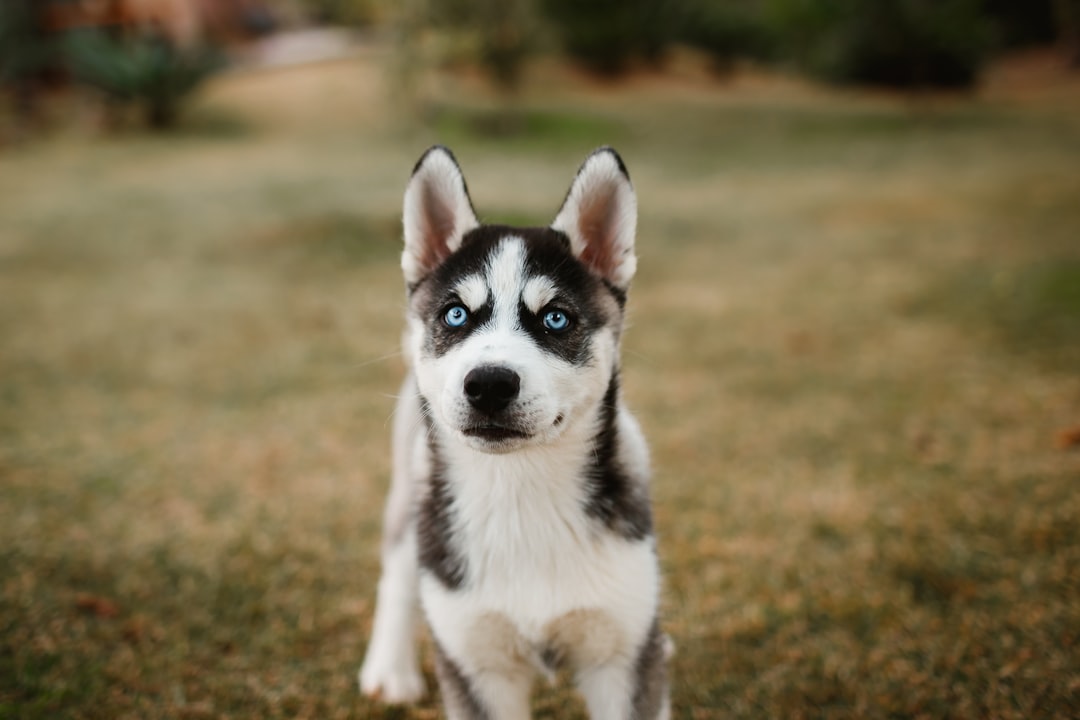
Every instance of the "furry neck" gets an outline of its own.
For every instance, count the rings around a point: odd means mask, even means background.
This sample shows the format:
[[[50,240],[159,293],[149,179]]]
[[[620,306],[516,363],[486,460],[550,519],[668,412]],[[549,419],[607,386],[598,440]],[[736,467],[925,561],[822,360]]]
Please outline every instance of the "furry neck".
[[[484,577],[513,577],[525,569],[555,568],[571,546],[591,552],[601,546],[606,538],[635,542],[651,536],[652,525],[647,486],[647,454],[636,423],[618,409],[618,375],[613,375],[603,399],[591,411],[570,424],[555,442],[502,454],[489,454],[439,439],[439,430],[433,427],[433,465],[428,494],[420,508],[421,562],[451,589]]]

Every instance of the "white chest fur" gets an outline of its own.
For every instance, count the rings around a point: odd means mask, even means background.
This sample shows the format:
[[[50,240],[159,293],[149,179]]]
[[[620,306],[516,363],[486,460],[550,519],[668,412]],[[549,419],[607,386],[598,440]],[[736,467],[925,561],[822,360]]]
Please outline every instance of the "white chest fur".
[[[564,660],[578,666],[608,663],[617,657],[631,657],[644,638],[656,613],[659,579],[652,537],[632,542],[604,530],[585,514],[580,462],[568,460],[567,455],[540,449],[500,456],[477,454],[448,457],[449,472],[453,474],[453,539],[467,566],[466,582],[460,589],[449,590],[430,574],[421,578],[421,600],[436,639],[452,655],[461,658],[469,672],[524,663],[540,665],[540,658]]]

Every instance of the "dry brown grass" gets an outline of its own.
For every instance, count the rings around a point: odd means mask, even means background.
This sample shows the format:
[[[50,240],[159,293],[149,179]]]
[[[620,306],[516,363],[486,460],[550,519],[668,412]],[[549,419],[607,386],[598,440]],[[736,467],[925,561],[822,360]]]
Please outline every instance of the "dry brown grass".
[[[578,161],[596,143],[615,143],[630,165],[641,200],[640,273],[632,295],[624,384],[654,446],[656,514],[666,575],[666,626],[679,645],[674,664],[676,717],[1074,717],[1080,714],[1080,457],[1055,439],[1080,420],[1080,129],[1076,86],[1023,94],[996,80],[985,97],[917,101],[824,93],[756,78],[719,90],[692,77],[597,89],[557,74],[525,98],[525,135],[489,140],[470,132],[487,99],[449,84],[431,129],[388,116],[373,58],[273,76],[233,76],[212,86],[181,138],[92,139],[70,134],[15,150],[0,160],[0,718],[435,717],[435,699],[413,709],[385,710],[360,698],[353,685],[371,620],[380,509],[388,470],[388,422],[401,366],[395,354],[402,306],[396,216],[406,175],[425,144],[440,139],[457,149],[478,206],[491,220],[545,221],[556,206]],[[537,696],[540,717],[577,716],[581,707],[563,690]]]

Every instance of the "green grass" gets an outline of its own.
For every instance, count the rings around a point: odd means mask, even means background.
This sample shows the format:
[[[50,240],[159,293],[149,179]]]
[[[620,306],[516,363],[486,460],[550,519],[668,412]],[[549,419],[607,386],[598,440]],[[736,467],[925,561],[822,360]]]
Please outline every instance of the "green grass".
[[[625,345],[625,388],[653,446],[657,524],[665,573],[665,626],[677,643],[673,671],[676,718],[1065,718],[1080,715],[1080,451],[1055,448],[1055,433],[1080,422],[1080,107],[1042,100],[940,99],[927,106],[885,98],[647,84],[523,96],[523,134],[488,133],[490,99],[463,91],[441,106],[432,130],[385,113],[372,59],[216,81],[180,136],[94,138],[74,129],[6,151],[0,172],[0,718],[432,718],[438,701],[389,710],[361,698],[353,686],[372,618],[381,507],[389,471],[389,419],[402,366],[397,351],[404,300],[398,268],[398,213],[406,175],[427,143],[449,142],[462,162],[479,212],[494,221],[542,222],[553,214],[580,160],[596,143],[618,144],[640,193],[640,259]],[[581,706],[563,686],[536,692],[540,717],[581,717]]]

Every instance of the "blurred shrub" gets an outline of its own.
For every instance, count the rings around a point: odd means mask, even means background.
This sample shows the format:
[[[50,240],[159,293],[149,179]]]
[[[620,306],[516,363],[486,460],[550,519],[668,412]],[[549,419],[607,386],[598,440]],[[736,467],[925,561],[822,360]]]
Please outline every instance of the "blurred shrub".
[[[718,70],[727,71],[733,62],[739,58],[770,59],[776,54],[776,39],[774,33],[766,24],[761,0],[681,0],[676,9],[677,23],[673,29],[672,40],[698,49],[708,54]]]
[[[1058,39],[1066,52],[1068,61],[1073,69],[1080,69],[1080,0],[1055,0],[1055,15],[1058,26]]]
[[[1070,37],[1080,38],[1080,0],[1033,0],[1021,3],[1004,0],[589,0],[414,0],[410,5],[422,7],[422,25],[472,35],[477,57],[503,86],[515,86],[537,25],[544,20],[569,56],[595,72],[615,76],[641,61],[656,63],[673,44],[689,45],[708,53],[719,70],[727,70],[736,59],[782,60],[794,68],[828,82],[900,87],[968,87],[975,83],[983,65],[993,49],[1050,40],[1067,34],[1065,24],[1074,29]]]
[[[926,86],[965,87],[974,83],[991,47],[993,24],[986,8],[993,6],[1006,15],[1022,13],[1008,4],[991,0],[622,0],[539,0],[539,7],[555,29],[569,55],[601,74],[616,74],[626,69],[634,59],[657,60],[671,44],[689,45],[707,52],[721,70],[739,58],[784,59],[800,70],[831,82],[909,87]],[[1044,11],[1030,11],[1031,22],[1042,23]],[[1052,0],[1039,0],[1043,6]]]
[[[576,0],[539,0],[540,10],[553,26],[565,50],[570,56],[595,72],[611,75],[624,71],[633,59],[640,58],[650,61],[657,61],[676,34],[681,8],[680,0],[593,0],[587,3]]]
[[[336,25],[365,26],[373,25],[381,18],[382,8],[379,0],[303,0],[300,4],[307,15],[317,22]]]
[[[979,0],[769,0],[769,22],[774,27],[784,52],[801,68],[828,81],[910,88],[922,86],[967,87],[974,83],[990,49],[991,26]]]
[[[83,30],[69,34],[65,41],[65,53],[72,73],[75,79],[104,93],[112,102],[139,106],[149,127],[160,129],[171,127],[177,122],[182,104],[205,79],[223,65],[222,57],[217,51],[203,47],[181,49],[158,34],[145,32],[124,36],[112,36],[96,30]]]
[[[505,95],[518,89],[526,60],[536,47],[537,18],[532,0],[402,0],[393,15],[399,85],[414,86],[416,72],[427,66],[444,66],[461,62],[478,64],[489,75]]]
[[[1025,0],[1021,2],[1014,0],[984,0],[983,5],[994,26],[996,42],[1003,47],[1019,47],[1051,43],[1057,39],[1057,31],[1055,13],[1055,0]]]
[[[536,25],[531,3],[527,0],[436,0],[428,5],[428,16],[433,25],[450,30],[463,37],[465,46],[469,46],[480,63],[504,91],[515,90],[519,84],[525,61],[533,48],[532,38]]]
[[[38,77],[51,66],[55,58],[55,45],[47,40],[38,23],[36,4],[31,0],[0,0],[0,85],[10,85],[21,91],[26,84]]]

